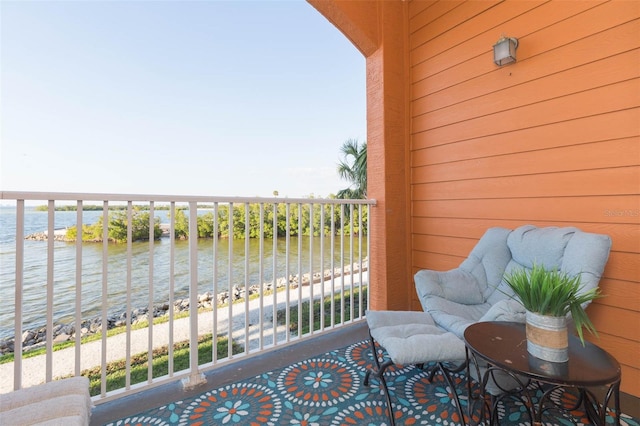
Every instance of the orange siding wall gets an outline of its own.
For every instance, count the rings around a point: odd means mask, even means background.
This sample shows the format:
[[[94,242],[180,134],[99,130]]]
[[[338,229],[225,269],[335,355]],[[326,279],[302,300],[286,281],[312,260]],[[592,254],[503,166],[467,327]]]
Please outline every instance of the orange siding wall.
[[[591,305],[588,311],[601,337],[594,341],[611,352],[623,366],[622,391],[640,397],[640,187],[640,1],[539,1],[515,2],[412,1],[408,4],[411,121],[412,273],[422,268],[445,270],[458,266],[488,227],[499,226],[511,228],[530,223],[540,226],[576,226],[586,231],[609,234],[614,242],[601,286],[607,297]],[[502,34],[520,39],[516,63],[500,68],[492,63],[492,46]],[[421,309],[414,294],[411,309]]]

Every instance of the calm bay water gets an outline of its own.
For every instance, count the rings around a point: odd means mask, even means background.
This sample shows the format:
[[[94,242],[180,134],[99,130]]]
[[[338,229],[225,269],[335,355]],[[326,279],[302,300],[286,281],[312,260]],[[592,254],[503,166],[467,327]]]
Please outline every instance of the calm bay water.
[[[229,239],[218,240],[218,260],[213,259],[213,239],[199,239],[198,244],[198,293],[213,292],[215,280],[219,292],[228,290],[230,286],[245,286],[245,274],[250,285],[273,281],[273,240],[265,239],[262,255],[259,240],[249,239],[248,269],[245,260],[245,240],[234,240],[231,252],[231,267],[229,263]],[[46,325],[47,242],[24,240],[23,330],[30,329]],[[15,311],[15,265],[16,217],[15,208],[3,206],[0,210],[0,338],[13,336]],[[54,323],[70,323],[75,316],[76,284],[76,244],[55,241],[54,246],[54,306],[53,311]],[[82,270],[81,287],[83,320],[101,314],[103,266],[103,243],[82,243]],[[127,245],[111,243],[108,245],[107,278],[108,312],[114,314],[126,310],[127,274]],[[131,272],[132,308],[147,306],[149,298],[149,242],[134,242],[132,246]],[[153,299],[156,304],[168,301],[170,280],[170,239],[163,238],[154,242],[153,269]],[[174,288],[176,298],[188,297],[189,273],[188,241],[175,241]],[[307,236],[300,239],[292,237],[290,241],[289,275],[297,274],[300,261],[303,274],[310,271],[310,240]],[[44,232],[47,228],[48,214],[27,207],[25,215],[25,236],[37,232]],[[324,266],[320,266],[320,237],[313,238],[313,273],[331,268],[331,241],[327,236],[324,240]],[[281,238],[277,240],[276,278],[284,277],[286,269],[286,240]],[[77,212],[55,212],[55,229],[75,225]],[[340,238],[336,236],[334,246],[334,266],[339,267],[341,263]],[[102,212],[83,212],[83,223],[88,224],[95,223]],[[344,264],[350,263],[349,238],[344,237]],[[155,211],[162,223],[168,223],[167,211]],[[358,239],[354,237],[354,258],[358,256]],[[363,237],[363,253],[366,253],[366,239]],[[260,258],[264,268],[260,271]],[[217,271],[214,278],[214,263]]]

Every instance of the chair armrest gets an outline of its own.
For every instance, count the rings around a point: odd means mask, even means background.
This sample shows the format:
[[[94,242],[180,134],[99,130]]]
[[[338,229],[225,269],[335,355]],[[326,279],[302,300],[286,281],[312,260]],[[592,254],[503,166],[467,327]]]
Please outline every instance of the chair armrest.
[[[523,323],[526,321],[526,311],[523,305],[519,301],[512,299],[504,299],[495,303],[483,316],[479,321],[507,321]]]
[[[414,279],[417,293],[419,298],[421,299],[431,296],[437,296],[453,302],[470,305],[484,303],[484,296],[480,284],[472,274],[457,268],[449,271],[420,270],[415,274]]]

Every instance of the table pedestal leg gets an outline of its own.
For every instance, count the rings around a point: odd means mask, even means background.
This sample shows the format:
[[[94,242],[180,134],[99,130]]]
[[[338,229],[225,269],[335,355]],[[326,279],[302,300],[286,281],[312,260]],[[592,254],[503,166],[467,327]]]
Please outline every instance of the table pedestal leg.
[[[583,388],[580,389],[580,394],[586,414],[591,421],[592,422],[597,425],[606,425],[606,420],[607,410],[612,398],[614,399],[615,425],[620,425],[620,400],[619,395],[620,381],[614,383],[609,387],[602,405],[599,404],[593,393]]]

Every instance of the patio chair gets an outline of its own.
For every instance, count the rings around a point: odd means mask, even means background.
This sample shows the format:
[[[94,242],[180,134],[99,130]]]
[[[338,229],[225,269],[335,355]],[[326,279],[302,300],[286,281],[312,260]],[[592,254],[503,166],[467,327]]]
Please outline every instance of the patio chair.
[[[532,225],[524,225],[512,231],[504,228],[492,228],[487,230],[467,258],[457,268],[447,271],[420,270],[414,275],[415,287],[423,310],[429,313],[438,326],[462,339],[466,326],[479,321],[508,321],[525,322],[525,311],[502,278],[515,269],[523,268],[530,270],[535,263],[549,269],[557,269],[571,276],[580,275],[583,292],[597,287],[608,259],[611,243],[610,236],[585,232],[573,227],[553,227],[539,228]]]
[[[376,343],[387,351],[389,359],[380,363],[375,355],[375,367],[366,372],[364,385],[368,385],[371,374],[379,379],[386,397],[390,421],[394,424],[393,409],[384,376],[385,369],[394,364],[414,364],[419,365],[436,362],[429,376],[430,382],[437,371],[441,372],[451,389],[462,421],[464,417],[450,374],[466,368],[463,335],[467,326],[480,321],[506,321],[525,322],[525,311],[503,280],[504,276],[515,268],[531,268],[535,263],[550,269],[556,268],[571,275],[581,275],[582,288],[586,291],[597,286],[607,261],[612,241],[609,236],[584,232],[572,227],[553,227],[539,228],[532,225],[526,225],[513,230],[502,228],[489,228],[460,267],[447,271],[419,270],[414,277],[416,290],[424,312],[380,311],[367,311],[366,315],[373,351],[376,356]],[[491,395],[498,395],[514,387],[509,376],[496,375],[486,388]]]

